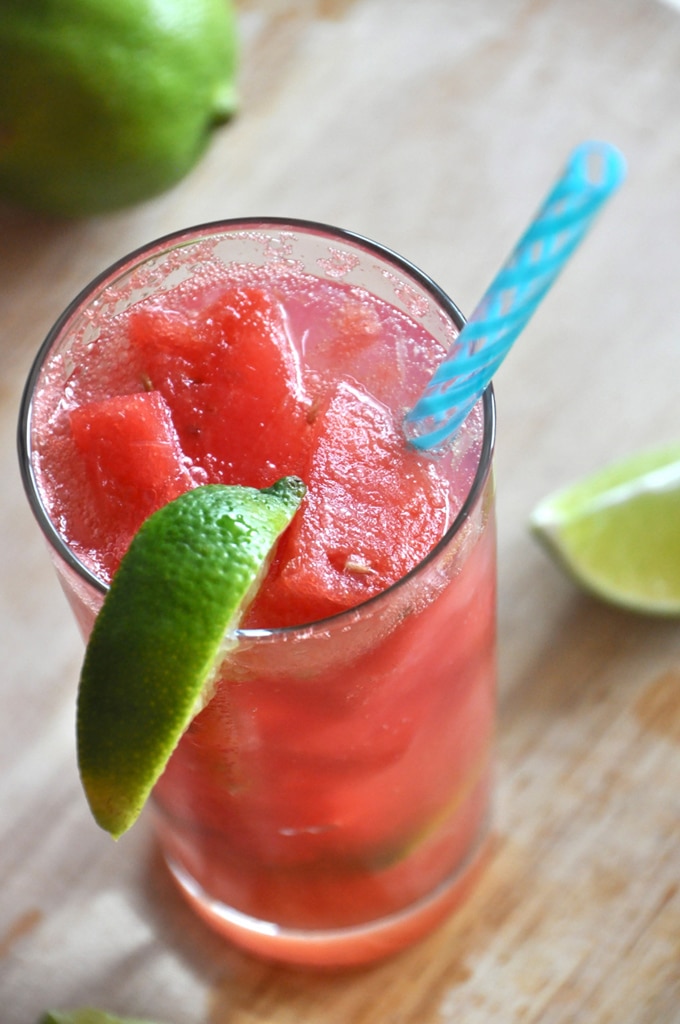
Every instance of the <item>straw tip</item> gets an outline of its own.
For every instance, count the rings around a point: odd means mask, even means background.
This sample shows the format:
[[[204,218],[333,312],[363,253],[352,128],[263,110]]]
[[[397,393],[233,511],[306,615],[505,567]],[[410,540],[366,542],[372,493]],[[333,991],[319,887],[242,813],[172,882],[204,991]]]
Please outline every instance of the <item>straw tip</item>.
[[[572,152],[569,162],[570,170],[589,185],[597,187],[607,192],[611,192],[619,186],[625,178],[627,173],[627,162],[622,152],[615,146],[607,141],[599,140],[587,140],[576,147]]]

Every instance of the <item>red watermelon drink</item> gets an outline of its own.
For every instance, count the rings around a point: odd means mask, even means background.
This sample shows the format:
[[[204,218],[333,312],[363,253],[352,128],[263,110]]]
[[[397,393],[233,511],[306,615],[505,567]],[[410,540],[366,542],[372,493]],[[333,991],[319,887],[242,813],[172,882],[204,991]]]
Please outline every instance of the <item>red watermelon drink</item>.
[[[488,391],[448,450],[435,458],[416,452],[402,439],[401,422],[462,324],[457,308],[425,275],[390,251],[353,234],[309,223],[272,220],[211,224],[155,242],[105,272],[79,296],[53,328],[31,372],[22,409],[20,448],[27,491],[83,634],[87,637],[113,571],[144,518],[182,492],[208,481],[265,488],[285,474],[301,476],[308,491],[223,661],[213,698],[191,723],[155,788],[152,812],[165,859],[189,902],[218,930],[259,955],[303,964],[338,965],[364,962],[389,954],[431,929],[465,894],[480,865],[487,835],[495,700],[495,541],[492,486],[493,400]]]

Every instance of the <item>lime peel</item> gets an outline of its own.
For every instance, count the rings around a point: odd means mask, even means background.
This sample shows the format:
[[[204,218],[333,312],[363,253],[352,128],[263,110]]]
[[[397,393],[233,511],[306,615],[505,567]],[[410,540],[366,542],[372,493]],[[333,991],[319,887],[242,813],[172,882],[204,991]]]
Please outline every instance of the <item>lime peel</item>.
[[[70,217],[100,214],[146,200],[175,185],[192,169],[206,149],[216,127],[236,110],[239,42],[237,12],[230,0],[36,0],[4,0],[0,7],[0,196],[9,202],[49,214]]]
[[[609,602],[638,612],[670,616],[680,614],[680,444],[671,444],[655,450],[642,452],[621,460],[547,497],[536,506],[530,517],[530,528],[549,553],[584,589]]]
[[[69,1011],[48,1011],[41,1020],[39,1024],[153,1024],[149,1021],[115,1016],[95,1008],[85,1007],[80,1009]]]
[[[88,643],[80,679],[77,716],[78,758],[82,782],[95,820],[116,839],[134,823],[184,731],[210,696],[215,675],[241,617],[266,572],[276,541],[292,520],[306,490],[299,478],[287,477],[266,489],[211,484],[186,492],[149,517],[136,534],[113,579]]]

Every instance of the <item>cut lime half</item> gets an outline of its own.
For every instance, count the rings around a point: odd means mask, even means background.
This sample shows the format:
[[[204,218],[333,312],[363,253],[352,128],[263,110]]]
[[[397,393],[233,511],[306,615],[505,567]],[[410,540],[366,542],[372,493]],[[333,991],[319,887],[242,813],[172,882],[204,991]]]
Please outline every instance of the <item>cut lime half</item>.
[[[296,477],[287,477],[265,490],[234,486],[208,485],[186,492],[149,517],[137,532],[112,581],[88,643],[80,679],[77,719],[78,758],[82,781],[94,818],[116,838],[134,823],[183,732],[211,694],[215,674],[228,648],[231,635],[264,575],[275,544],[292,519],[304,495],[305,485]]]
[[[680,614],[680,445],[674,444],[656,450],[643,452],[617,462],[546,498],[537,505],[530,517],[530,528],[551,554],[584,587],[602,599],[639,612],[670,616]]]

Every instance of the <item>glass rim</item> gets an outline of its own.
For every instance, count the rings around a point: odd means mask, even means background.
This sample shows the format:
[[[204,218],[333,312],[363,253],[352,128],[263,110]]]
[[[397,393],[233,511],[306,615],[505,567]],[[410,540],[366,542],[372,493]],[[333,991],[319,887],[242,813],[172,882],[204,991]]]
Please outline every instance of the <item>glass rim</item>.
[[[17,443],[21,479],[33,514],[52,551],[87,585],[104,597],[109,587],[75,555],[52,521],[43,503],[32,460],[32,417],[35,388],[49,353],[68,325],[88,301],[125,271],[165,249],[191,243],[204,234],[228,234],[239,228],[287,228],[344,241],[372,253],[402,271],[427,292],[461,331],[466,321],[458,306],[434,280],[409,260],[387,246],[355,232],[313,220],[279,217],[253,217],[210,221],[168,233],[138,247],[110,264],[86,284],[66,307],[49,330],[38,350],[29,371],[21,397],[18,420]],[[481,397],[483,412],[483,440],[474,476],[464,500],[449,527],[425,557],[403,576],[383,591],[348,609],[312,622],[289,626],[236,629],[235,634],[243,640],[321,630],[331,623],[351,620],[370,606],[379,604],[422,572],[457,535],[473,510],[489,475],[495,446],[496,416],[493,385],[489,384]]]

